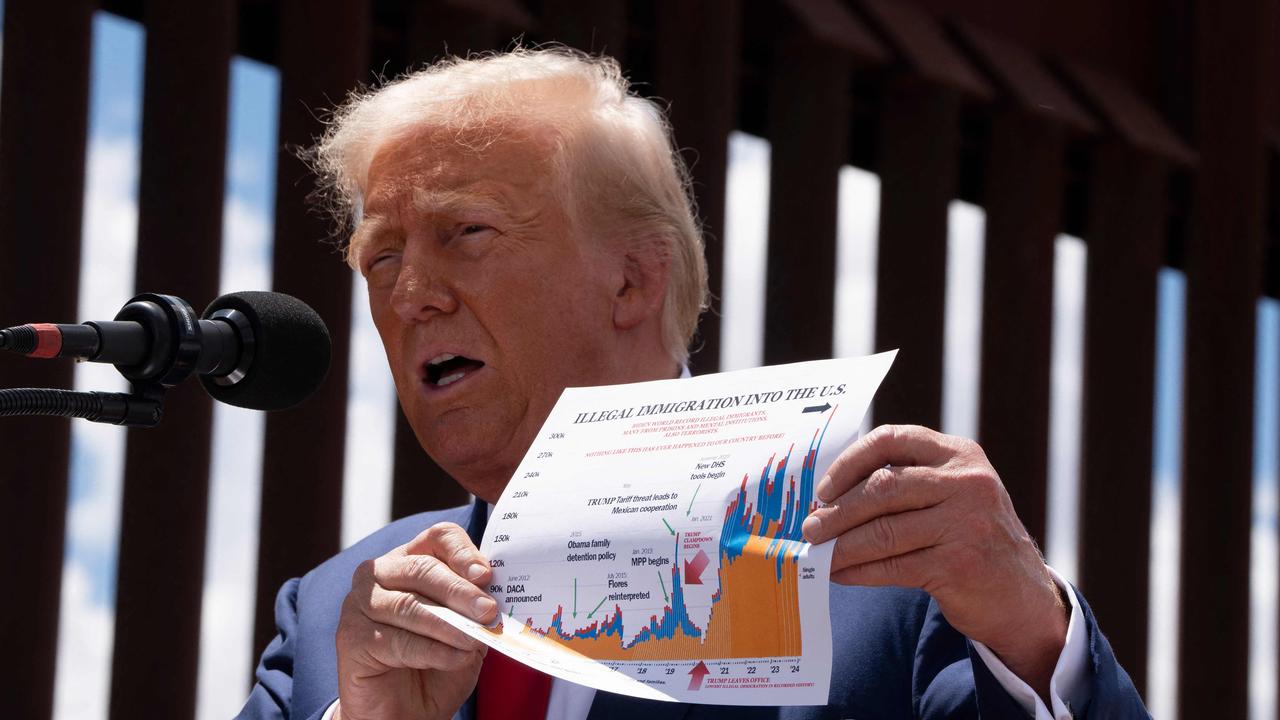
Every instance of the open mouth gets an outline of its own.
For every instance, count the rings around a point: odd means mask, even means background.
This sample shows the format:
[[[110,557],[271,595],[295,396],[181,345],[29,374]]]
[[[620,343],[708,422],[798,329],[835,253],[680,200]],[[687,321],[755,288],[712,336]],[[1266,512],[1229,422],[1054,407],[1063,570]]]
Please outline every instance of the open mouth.
[[[449,353],[443,353],[433,358],[426,363],[425,381],[428,386],[434,388],[443,388],[463,380],[470,374],[484,367],[484,362]]]

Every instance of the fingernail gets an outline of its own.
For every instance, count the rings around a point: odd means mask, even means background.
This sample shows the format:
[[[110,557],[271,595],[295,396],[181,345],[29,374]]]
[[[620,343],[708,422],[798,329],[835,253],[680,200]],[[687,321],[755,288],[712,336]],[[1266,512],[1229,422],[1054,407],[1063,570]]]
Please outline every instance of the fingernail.
[[[486,616],[489,612],[496,604],[492,598],[486,596],[482,596],[474,601],[473,608],[475,612],[475,618],[478,620]]]
[[[823,477],[815,487],[815,493],[820,501],[826,502],[827,493],[831,483],[830,475],[824,475]]]
[[[477,581],[487,572],[487,568],[483,565],[478,563],[472,563],[467,570],[467,578],[472,581]]]
[[[802,524],[802,532],[805,538],[811,542],[817,537],[821,527],[821,521],[816,515],[809,515]]]

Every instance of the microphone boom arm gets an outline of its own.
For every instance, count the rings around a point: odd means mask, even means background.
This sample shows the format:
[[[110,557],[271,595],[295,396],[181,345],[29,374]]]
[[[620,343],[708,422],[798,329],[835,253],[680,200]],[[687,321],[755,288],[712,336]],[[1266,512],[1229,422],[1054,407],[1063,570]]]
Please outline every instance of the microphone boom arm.
[[[163,387],[155,383],[135,384],[133,393],[80,392],[59,389],[31,388],[0,389],[0,417],[13,416],[46,416],[80,418],[96,422],[135,427],[155,427],[163,417]]]

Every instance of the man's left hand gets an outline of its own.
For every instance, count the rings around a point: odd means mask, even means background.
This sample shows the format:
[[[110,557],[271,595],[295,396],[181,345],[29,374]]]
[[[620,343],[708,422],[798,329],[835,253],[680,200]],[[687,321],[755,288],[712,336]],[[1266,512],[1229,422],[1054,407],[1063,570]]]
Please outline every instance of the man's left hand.
[[[990,648],[1012,672],[1029,684],[1042,697],[1048,697],[1049,681],[1066,639],[1067,617],[1063,601],[1037,547],[1018,518],[1002,482],[978,443],[916,426],[880,426],[847,448],[832,464],[815,493],[828,506],[817,508],[803,524],[804,537],[814,544],[836,539],[830,577],[845,585],[916,587],[929,592],[950,624],[960,632]]]

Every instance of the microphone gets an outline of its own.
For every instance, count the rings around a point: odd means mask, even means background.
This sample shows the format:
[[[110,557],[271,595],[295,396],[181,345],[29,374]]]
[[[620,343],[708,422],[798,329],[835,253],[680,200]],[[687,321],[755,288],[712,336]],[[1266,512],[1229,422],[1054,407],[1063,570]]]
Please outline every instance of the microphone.
[[[0,349],[36,358],[72,358],[81,361],[112,363],[137,388],[164,390],[197,373],[208,395],[221,402],[256,410],[278,410],[296,405],[312,393],[326,377],[330,361],[331,344],[328,329],[315,311],[297,298],[281,293],[248,291],[226,294],[214,300],[199,319],[188,302],[172,295],[145,293],[132,298],[111,321],[91,321],[80,324],[32,323],[0,330]]]

